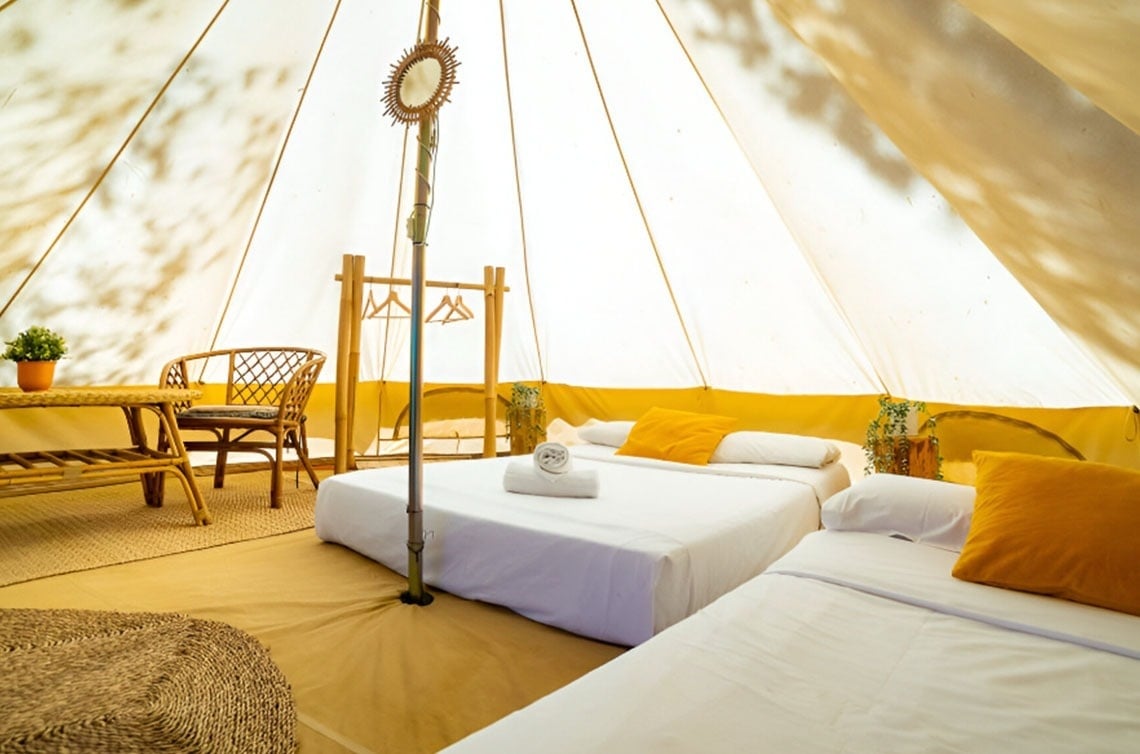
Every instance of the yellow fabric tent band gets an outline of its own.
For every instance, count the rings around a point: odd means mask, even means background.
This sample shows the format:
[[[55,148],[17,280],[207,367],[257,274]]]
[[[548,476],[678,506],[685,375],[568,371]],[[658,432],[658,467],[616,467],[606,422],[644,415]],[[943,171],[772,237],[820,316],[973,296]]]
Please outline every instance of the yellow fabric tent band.
[[[741,420],[740,428],[820,436],[862,444],[867,425],[878,412],[878,395],[770,395],[701,388],[667,389],[598,388],[548,384],[542,390],[548,421],[559,419],[576,426],[590,419],[635,419],[653,406],[736,416]],[[1140,469],[1140,444],[1132,430],[1132,411],[1126,407],[1104,407],[1057,409],[961,405],[929,402],[930,413],[958,410],[989,412],[1024,421],[1060,436],[1091,460]],[[358,387],[355,447],[362,450],[375,440],[378,423],[390,428],[407,401],[407,383],[384,382],[381,392],[376,382],[364,382]],[[955,423],[954,434],[970,433],[970,437],[952,438],[949,423],[943,441],[943,454],[959,452],[964,442],[972,441],[981,446],[1004,443],[1008,438],[1021,444],[1036,441],[1027,431],[1011,437],[1009,426],[996,422]],[[424,421],[482,416],[481,385],[471,384],[472,393],[431,396],[423,403]],[[310,436],[332,437],[333,385],[319,385],[310,403]],[[512,382],[500,383],[499,394],[509,399]],[[425,392],[441,386],[425,383]],[[1046,442],[1039,452],[1049,451]]]
[[[546,384],[542,392],[549,422],[558,419],[577,426],[592,418],[607,420],[635,419],[654,406],[740,417],[740,428],[820,436],[862,444],[868,422],[878,413],[877,395],[834,396],[754,394],[715,389],[628,389],[580,387]],[[991,412],[1030,423],[1062,437],[1090,460],[1140,469],[1140,441],[1136,437],[1133,412],[1127,407],[1057,409],[927,404],[932,413],[956,410]],[[87,442],[121,445],[125,432],[120,411],[108,409],[104,418],[92,421],[92,411],[77,416],[68,409],[0,412],[0,452],[70,446],[76,433],[82,432]],[[361,382],[358,389],[355,446],[359,452],[375,441],[379,425],[390,428],[408,401],[408,384],[401,382]],[[1035,441],[1031,433],[1023,432],[1011,437],[1009,427],[999,422],[968,422],[942,428],[943,456],[949,458],[968,452],[967,445],[1000,447],[1009,437],[1020,444]],[[429,397],[423,404],[423,421],[482,417],[482,386],[472,384],[470,393],[447,393]],[[308,406],[309,438],[334,437],[334,384],[319,384]],[[203,401],[220,400],[222,387],[206,386]],[[499,394],[509,399],[512,382],[499,385]],[[441,386],[427,383],[425,393]],[[1046,442],[1037,453],[1051,450]]]

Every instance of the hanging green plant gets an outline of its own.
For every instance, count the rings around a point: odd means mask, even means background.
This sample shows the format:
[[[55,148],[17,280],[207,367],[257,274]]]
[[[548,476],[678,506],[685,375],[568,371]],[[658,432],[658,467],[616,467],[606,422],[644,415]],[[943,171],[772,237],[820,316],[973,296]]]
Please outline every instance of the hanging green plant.
[[[864,446],[866,460],[865,473],[889,473],[938,479],[942,479],[941,460],[936,432],[936,420],[929,413],[925,402],[893,398],[883,395],[879,400],[880,413],[868,424]],[[922,425],[927,434],[919,436],[917,432],[919,415],[926,415],[926,420]]]

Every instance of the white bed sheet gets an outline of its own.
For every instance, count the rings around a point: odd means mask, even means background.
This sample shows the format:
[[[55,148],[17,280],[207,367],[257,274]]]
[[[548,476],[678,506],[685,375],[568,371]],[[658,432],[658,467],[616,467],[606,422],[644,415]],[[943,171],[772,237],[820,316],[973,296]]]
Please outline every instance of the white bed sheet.
[[[1036,752],[1140,752],[1140,659],[1140,618],[1074,603],[956,581],[948,574],[957,554],[873,534],[824,531],[812,534],[764,573],[667,631],[573,683],[446,749],[450,754],[539,750],[546,752],[831,752]]]
[[[505,457],[432,463],[423,467],[425,549],[422,571],[426,584],[463,597],[503,605],[529,618],[585,636],[627,646],[637,645],[755,575],[820,525],[818,490],[838,484],[835,470],[811,470],[823,483],[771,478],[771,469],[761,470],[762,477],[697,472],[678,464],[601,461],[575,456],[574,469],[596,468],[601,490],[596,499],[553,498],[507,493],[502,486],[503,469],[518,458]],[[391,467],[340,474],[322,482],[316,499],[316,533],[322,540],[342,544],[406,576],[407,570],[407,467]]]

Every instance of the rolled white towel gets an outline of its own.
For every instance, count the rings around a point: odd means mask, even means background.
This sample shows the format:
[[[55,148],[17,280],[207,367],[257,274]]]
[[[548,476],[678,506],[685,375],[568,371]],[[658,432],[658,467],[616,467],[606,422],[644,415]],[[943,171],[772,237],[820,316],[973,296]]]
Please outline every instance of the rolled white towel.
[[[534,466],[517,461],[511,461],[507,466],[504,473],[503,482],[504,487],[508,492],[555,497],[594,498],[598,497],[599,485],[597,471],[593,469],[581,470],[572,470],[562,474],[550,474],[540,473]]]
[[[557,442],[543,442],[536,446],[533,455],[534,468],[544,477],[551,478],[570,472],[572,468],[572,460],[569,447]]]

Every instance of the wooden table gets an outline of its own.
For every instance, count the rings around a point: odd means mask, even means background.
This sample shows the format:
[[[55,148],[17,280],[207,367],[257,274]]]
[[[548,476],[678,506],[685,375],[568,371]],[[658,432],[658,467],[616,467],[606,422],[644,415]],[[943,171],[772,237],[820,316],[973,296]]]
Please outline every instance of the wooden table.
[[[201,391],[188,389],[114,387],[85,387],[81,388],[55,388],[40,392],[26,392],[13,388],[0,388],[0,409],[79,407],[120,407],[126,419],[132,446],[124,448],[41,450],[0,454],[0,494],[32,494],[53,483],[79,487],[97,483],[109,477],[140,475],[146,504],[155,507],[162,506],[164,473],[174,474],[182,484],[195,522],[202,526],[211,523],[212,518],[195,480],[189,457],[178,430],[173,409],[174,403],[200,397]],[[144,412],[152,413],[158,419],[158,432],[155,444],[149,443],[143,420]]]

